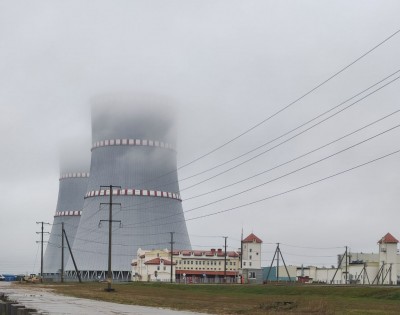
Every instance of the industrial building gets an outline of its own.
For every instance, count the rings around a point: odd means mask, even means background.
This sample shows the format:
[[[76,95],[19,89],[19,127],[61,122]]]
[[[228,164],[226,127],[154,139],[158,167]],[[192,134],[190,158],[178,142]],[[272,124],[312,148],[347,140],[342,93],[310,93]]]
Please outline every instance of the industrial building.
[[[261,262],[261,247],[262,241],[252,233],[242,241],[242,246],[246,252],[245,260],[241,261],[241,251],[225,251],[221,249],[199,250],[174,250],[172,259],[170,250],[166,249],[162,250],[145,250],[139,249],[137,253],[137,258],[132,260],[132,281],[171,281],[171,260],[172,262],[172,278],[174,282],[185,283],[262,283]],[[246,262],[247,268],[241,267]]]
[[[175,232],[175,244],[182,248],[191,248],[182,207],[177,175],[174,113],[156,100],[148,99],[140,99],[125,101],[108,98],[96,103],[92,108],[92,141],[90,175],[84,197],[83,211],[72,249],[79,269],[84,280],[105,278],[107,273],[109,248],[109,225],[112,229],[112,273],[115,280],[131,280],[131,259],[136,255],[139,248],[149,249],[168,247],[171,232]],[[76,272],[70,259],[66,268],[67,276],[75,278]]]
[[[313,282],[331,284],[358,284],[371,285],[375,284],[386,285],[396,285],[400,283],[400,268],[397,267],[400,263],[400,258],[397,247],[398,241],[392,234],[388,233],[378,241],[378,253],[362,253],[350,252],[338,255],[338,267],[323,268],[314,266],[287,266],[287,272],[284,266],[279,266],[279,271],[280,279],[276,278],[277,270],[275,266],[270,274],[273,275],[267,280],[265,276],[269,268],[264,268],[264,280],[281,281],[297,281],[307,283]]]

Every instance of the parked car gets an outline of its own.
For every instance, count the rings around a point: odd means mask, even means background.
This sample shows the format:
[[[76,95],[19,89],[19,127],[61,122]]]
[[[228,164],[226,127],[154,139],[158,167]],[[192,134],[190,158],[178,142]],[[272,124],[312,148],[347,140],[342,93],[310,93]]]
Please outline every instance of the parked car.
[[[0,274],[0,281],[5,281],[5,277],[4,276]]]

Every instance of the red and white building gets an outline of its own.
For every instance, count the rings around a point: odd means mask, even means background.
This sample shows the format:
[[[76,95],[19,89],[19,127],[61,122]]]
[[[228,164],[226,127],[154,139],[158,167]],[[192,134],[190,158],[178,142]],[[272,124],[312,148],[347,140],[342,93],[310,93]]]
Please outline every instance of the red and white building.
[[[132,261],[132,281],[170,281],[171,275],[171,262],[170,251],[166,249],[162,250],[143,250],[139,248],[137,252],[137,259]],[[175,267],[176,263],[174,261],[173,272],[173,279],[175,279]]]
[[[242,276],[247,282],[249,278],[254,280],[261,272],[261,240],[253,234],[251,234],[243,240],[243,273],[241,267],[241,259],[240,250],[236,251],[227,251],[225,256],[225,251],[221,249],[199,250],[174,250],[172,259],[173,263],[172,269],[173,273],[172,277],[174,281],[182,283],[242,283]],[[132,261],[132,281],[170,281],[171,277],[171,257],[169,249],[159,250],[145,250],[139,249],[137,253],[137,258]]]
[[[254,234],[252,233],[242,240],[242,249],[243,253],[242,258],[241,274],[243,283],[262,283],[263,279],[261,265],[261,250],[262,240]]]

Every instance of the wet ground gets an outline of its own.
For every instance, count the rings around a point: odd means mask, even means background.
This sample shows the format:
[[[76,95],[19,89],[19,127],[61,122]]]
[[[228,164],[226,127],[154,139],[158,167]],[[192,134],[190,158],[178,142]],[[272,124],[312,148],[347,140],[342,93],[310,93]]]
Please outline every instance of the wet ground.
[[[28,308],[33,308],[42,314],[60,315],[61,314],[82,314],[86,315],[105,314],[142,315],[200,315],[201,313],[182,311],[168,310],[170,309],[118,304],[114,303],[97,301],[66,296],[58,295],[47,289],[36,288],[32,286],[28,288],[21,288],[8,282],[0,282],[0,293],[5,293],[10,300],[14,300]]]

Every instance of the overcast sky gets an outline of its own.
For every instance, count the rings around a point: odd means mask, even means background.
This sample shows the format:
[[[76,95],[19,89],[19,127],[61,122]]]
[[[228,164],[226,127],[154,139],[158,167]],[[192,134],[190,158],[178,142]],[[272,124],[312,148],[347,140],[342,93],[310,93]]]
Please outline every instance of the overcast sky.
[[[291,103],[343,68],[400,29],[398,14],[400,1],[224,1],[127,1],[38,1],[0,0],[0,126],[1,130],[0,185],[2,199],[0,225],[0,272],[37,272],[39,268],[36,221],[52,222],[57,202],[60,152],[68,145],[87,148],[81,152],[90,157],[91,136],[90,101],[103,93],[158,94],[176,103],[178,139],[178,166],[184,165],[232,139]],[[237,194],[307,165],[394,127],[400,123],[400,112],[342,140],[295,161],[251,179],[213,193],[208,192],[268,170],[341,137],[400,109],[400,79],[381,87],[400,76],[395,74],[381,84],[335,109],[332,114],[361,98],[365,98],[306,132],[258,157],[215,178],[199,183],[273,147],[306,127],[225,165],[189,179],[183,179],[216,166],[271,141],[352,97],[400,69],[400,34],[397,34],[334,78],[287,109],[218,151],[179,170],[180,186],[187,220],[243,205],[287,191],[356,166],[400,149],[400,128],[394,129],[331,158],[248,192]],[[223,247],[223,236],[228,236],[229,249],[238,248],[242,227],[246,235],[253,232],[263,240],[263,265],[269,265],[277,242],[282,242],[281,249],[287,264],[326,265],[336,264],[336,255],[343,252],[346,245],[353,251],[377,252],[377,242],[387,231],[400,238],[400,190],[399,153],[328,180],[279,196],[219,214],[186,222],[194,248]],[[232,199],[218,200],[236,194]],[[379,91],[366,96],[381,86]]]

